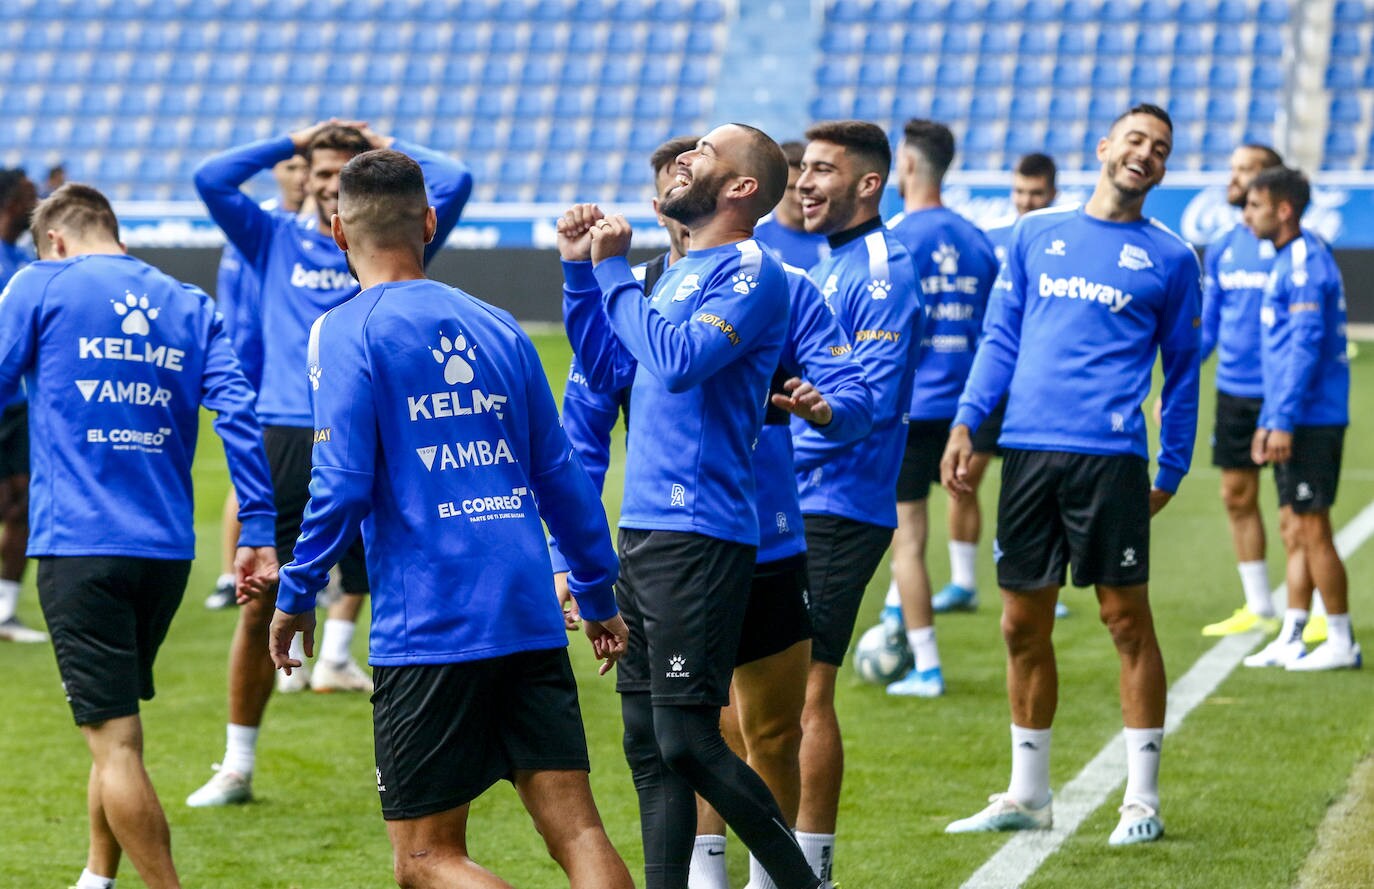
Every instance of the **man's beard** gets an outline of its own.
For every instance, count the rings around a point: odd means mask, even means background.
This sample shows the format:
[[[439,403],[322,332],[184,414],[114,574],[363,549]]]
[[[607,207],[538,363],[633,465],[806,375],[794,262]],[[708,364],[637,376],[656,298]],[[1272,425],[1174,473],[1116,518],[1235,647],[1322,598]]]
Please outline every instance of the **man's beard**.
[[[1123,195],[1133,198],[1144,197],[1151,189],[1154,184],[1149,184],[1139,188],[1124,186],[1117,181],[1117,174],[1124,168],[1124,163],[1120,161],[1115,161],[1108,164],[1108,172],[1109,178],[1113,185]]]
[[[344,251],[347,269],[352,277],[361,284],[360,278],[354,266],[351,261],[351,257],[349,251]]]
[[[723,177],[698,178],[694,177],[687,187],[666,197],[660,205],[660,211],[667,217],[688,226],[715,213],[717,206],[717,194],[720,181]]]

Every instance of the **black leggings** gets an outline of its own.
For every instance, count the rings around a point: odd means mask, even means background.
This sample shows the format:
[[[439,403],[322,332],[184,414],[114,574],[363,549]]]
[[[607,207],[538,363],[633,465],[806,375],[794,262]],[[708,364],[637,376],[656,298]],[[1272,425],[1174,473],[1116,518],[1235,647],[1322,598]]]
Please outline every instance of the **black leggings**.
[[[652,706],[649,693],[622,694],[625,752],[639,799],[645,863],[646,889],[686,889],[696,829],[696,792],[716,809],[772,877],[779,889],[817,889],[821,882],[808,865],[774,798],[760,777],[728,748],[719,730],[719,708],[714,706]]]

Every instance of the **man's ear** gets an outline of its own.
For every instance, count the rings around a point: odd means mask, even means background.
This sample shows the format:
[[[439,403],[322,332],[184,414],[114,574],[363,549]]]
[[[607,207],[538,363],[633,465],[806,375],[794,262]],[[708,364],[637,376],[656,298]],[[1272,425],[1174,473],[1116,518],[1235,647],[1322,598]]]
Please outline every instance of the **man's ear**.
[[[336,212],[331,219],[331,234],[336,244],[342,251],[347,252],[349,249],[341,218]]]
[[[858,196],[862,198],[868,198],[875,194],[880,194],[883,187],[882,177],[877,172],[870,172],[860,178],[858,190]]]
[[[46,233],[46,237],[50,246],[49,251],[51,258],[56,259],[63,259],[67,258],[67,247],[64,236],[56,229],[49,229]]]
[[[426,244],[431,243],[437,231],[437,213],[434,206],[428,207],[424,225],[424,240]]]
[[[756,178],[746,176],[740,176],[730,185],[727,193],[730,198],[738,200],[749,200],[759,191],[759,184]]]

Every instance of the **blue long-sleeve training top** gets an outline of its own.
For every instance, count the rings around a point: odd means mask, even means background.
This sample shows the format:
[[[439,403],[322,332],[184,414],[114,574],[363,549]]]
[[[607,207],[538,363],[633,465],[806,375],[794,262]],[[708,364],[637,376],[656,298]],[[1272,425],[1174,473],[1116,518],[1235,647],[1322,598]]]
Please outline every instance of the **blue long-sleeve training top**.
[[[620,524],[624,528],[688,532],[754,546],[759,544],[758,524],[753,510],[740,510],[739,503],[755,503],[752,448],[762,426],[769,387],[785,339],[789,317],[788,285],[782,262],[751,239],[692,251],[664,272],[648,300],[625,258],[608,258],[593,268],[590,262],[565,262],[564,317],[571,341],[592,389],[611,392],[630,384],[634,419],[627,436],[627,468]]]
[[[760,221],[755,228],[754,236],[757,241],[773,249],[786,264],[808,271],[829,255],[830,249],[825,235],[810,233],[785,226],[774,217],[770,216]]]
[[[259,411],[263,424],[308,427],[311,422],[309,387],[302,370],[306,364],[306,345],[311,324],[324,312],[357,294],[359,285],[348,270],[346,257],[329,235],[321,233],[315,224],[301,224],[291,216],[277,216],[263,209],[239,188],[247,179],[296,153],[291,139],[284,136],[244,145],[207,159],[195,171],[194,183],[213,220],[256,272],[261,288],[261,326],[264,336]],[[440,248],[456,224],[472,189],[472,178],[463,163],[439,153],[397,139],[394,148],[413,157],[422,166],[430,199],[439,220],[434,238],[425,250],[426,262]]]
[[[192,466],[202,405],[216,413],[215,430],[223,440],[229,471],[240,501],[241,546],[272,546],[275,520],[270,477],[254,406],[254,393],[241,372],[218,312],[208,295],[126,255],[86,255],[67,260],[35,262],[15,276],[0,296],[0,397],[12,393],[24,374],[29,389],[32,449],[29,556],[121,556],[168,559],[194,558]]]
[[[984,233],[993,249],[994,256],[999,266],[1005,259],[1011,236],[1017,217],[1011,217],[986,229]]]
[[[312,329],[309,350],[315,424],[310,493],[293,562],[282,570],[278,607],[292,614],[311,609],[331,567],[346,552],[361,521],[373,593],[369,662],[375,665],[451,663],[566,645],[566,634],[557,605],[541,517],[557,536],[572,567],[570,586],[587,618],[600,621],[617,613],[612,589],[618,568],[601,502],[561,428],[549,385],[532,343],[509,314],[439,282],[419,280],[373,286],[320,318]]]
[[[953,417],[969,371],[981,332],[989,295],[1000,265],[985,234],[972,223],[947,207],[940,206],[894,216],[886,225],[909,251],[921,287],[925,318],[921,358],[915,372],[909,415],[912,420],[946,420]]]
[[[886,527],[896,527],[896,481],[905,447],[912,384],[925,324],[923,306],[913,264],[901,242],[877,218],[830,238],[832,255],[813,270],[810,277],[820,285],[823,300],[852,346],[852,356],[862,369],[873,399],[873,421],[869,434],[845,446],[837,447],[817,430],[798,418],[792,421],[795,471],[803,513],[832,515]]]
[[[232,244],[225,244],[217,270],[215,298],[217,307],[225,321],[225,327],[246,378],[256,391],[261,387],[263,359],[263,338],[260,320],[261,305],[260,288],[256,273]]]
[[[1261,313],[1262,331],[1263,402],[1259,422],[1261,428],[1291,432],[1298,426],[1347,426],[1350,379],[1346,332],[1346,303],[1341,275],[1328,246],[1317,236],[1303,230],[1298,237],[1278,251],[1264,295]]]
[[[10,279],[23,267],[32,262],[35,258],[28,250],[16,243],[9,243],[0,238],[0,289],[4,288]],[[26,399],[26,394],[21,386],[2,405],[7,408],[13,405],[22,404]]]
[[[1236,397],[1262,398],[1264,391],[1261,363],[1261,332],[1260,317],[1263,295],[1275,257],[1272,242],[1259,240],[1245,225],[1236,225],[1221,235],[1206,250],[1202,304],[1201,359],[1205,362],[1215,348],[1217,352],[1216,386],[1219,391]]]
[[[1161,443],[1154,486],[1172,493],[1189,469],[1197,421],[1201,268],[1193,249],[1165,227],[1149,219],[1126,223],[1107,222],[1087,215],[1080,206],[1066,206],[1030,212],[1016,224],[980,346],[954,422],[975,430],[1004,394],[1010,394],[1000,445],[1010,448],[1110,455],[1130,453],[1148,459],[1145,424],[1141,406],[1149,391],[1156,353],[1161,357],[1164,374]]]

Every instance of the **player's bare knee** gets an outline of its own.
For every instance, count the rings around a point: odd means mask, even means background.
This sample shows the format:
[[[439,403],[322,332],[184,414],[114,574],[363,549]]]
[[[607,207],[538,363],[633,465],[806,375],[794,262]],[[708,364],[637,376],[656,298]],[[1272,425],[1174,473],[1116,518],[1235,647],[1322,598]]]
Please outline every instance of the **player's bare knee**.
[[[1224,478],[1221,487],[1221,498],[1229,516],[1233,519],[1247,518],[1256,514],[1258,510],[1258,487],[1247,482]]]
[[[1115,646],[1120,653],[1129,654],[1137,651],[1153,637],[1152,621],[1147,610],[1136,606],[1107,603],[1101,606],[1099,616],[1101,621],[1108,630]]]
[[[776,719],[752,726],[745,732],[745,741],[751,759],[755,758],[776,761],[796,757],[800,748],[802,736],[802,723],[796,719]]]
[[[1031,656],[1041,652],[1049,647],[1052,625],[1048,627],[1023,610],[1012,608],[1005,608],[1001,618],[1001,630],[1009,655],[1013,657]]]

